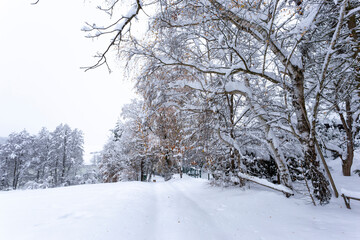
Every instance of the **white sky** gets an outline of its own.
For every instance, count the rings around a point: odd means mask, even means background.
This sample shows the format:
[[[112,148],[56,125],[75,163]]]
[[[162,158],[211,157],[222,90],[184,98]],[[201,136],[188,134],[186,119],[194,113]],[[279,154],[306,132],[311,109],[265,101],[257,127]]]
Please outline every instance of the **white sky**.
[[[85,159],[89,159],[89,152],[101,150],[109,134],[109,129],[114,126],[124,103],[129,103],[131,98],[135,96],[132,89],[132,84],[129,80],[125,81],[121,69],[116,63],[112,64],[113,73],[109,75],[105,67],[84,73],[79,67],[91,65],[95,62],[93,55],[106,47],[107,41],[93,41],[85,38],[85,33],[80,31],[86,20],[91,23],[98,21],[100,16],[108,17],[94,7],[102,1],[78,0],[42,0],[36,5],[30,5],[31,0],[0,0],[0,136],[6,137],[12,132],[16,132],[25,129],[35,135],[43,126],[52,131],[61,123],[67,123],[72,128],[78,128],[84,132],[85,140]]]

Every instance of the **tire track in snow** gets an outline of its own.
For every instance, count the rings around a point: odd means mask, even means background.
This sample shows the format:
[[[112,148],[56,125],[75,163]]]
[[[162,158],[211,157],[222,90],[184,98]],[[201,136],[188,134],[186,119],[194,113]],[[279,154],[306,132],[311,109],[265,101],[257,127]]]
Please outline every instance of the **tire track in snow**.
[[[201,203],[191,198],[185,194],[184,189],[181,189],[172,182],[165,182],[154,184],[157,198],[157,205],[155,238],[153,239],[160,240],[171,239],[175,240],[194,239],[214,240],[223,239],[228,239],[225,232],[221,230],[214,219],[215,216],[211,215],[201,207]]]

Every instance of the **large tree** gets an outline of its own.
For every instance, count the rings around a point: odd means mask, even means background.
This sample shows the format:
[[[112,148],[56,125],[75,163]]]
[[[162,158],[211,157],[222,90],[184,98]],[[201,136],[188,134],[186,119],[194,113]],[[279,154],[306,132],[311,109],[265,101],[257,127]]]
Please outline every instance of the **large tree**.
[[[341,106],[346,107],[347,117],[339,115],[346,128],[348,158],[344,162],[345,169],[349,169],[353,148],[349,140],[354,139],[353,124],[358,118],[358,113],[347,105],[357,106],[351,103],[357,86],[358,36],[358,2],[345,0],[334,3],[328,0],[317,4],[310,0],[300,1],[239,1],[221,0],[179,1],[156,0],[148,3],[156,9],[150,20],[150,25],[146,41],[141,41],[131,34],[131,25],[136,17],[141,17],[141,11],[149,5],[139,0],[134,0],[128,13],[116,18],[116,24],[100,28],[90,24],[83,29],[96,37],[110,33],[115,34],[108,48],[98,56],[99,60],[91,69],[106,63],[106,57],[112,46],[116,46],[121,52],[130,57],[139,57],[141,64],[146,59],[153,63],[142,72],[146,73],[157,68],[166,73],[171,71],[189,73],[168,79],[166,85],[171,92],[175,85],[182,87],[187,86],[198,94],[192,101],[201,102],[202,96],[211,96],[207,101],[217,106],[202,108],[204,112],[212,112],[217,122],[213,127],[218,129],[218,137],[229,149],[230,168],[240,171],[239,176],[245,178],[241,165],[244,149],[239,147],[241,128],[237,119],[248,119],[249,126],[258,125],[257,129],[263,134],[265,141],[247,132],[245,138],[257,140],[259,145],[265,146],[277,165],[280,182],[291,189],[291,184],[287,162],[293,158],[303,170],[305,181],[310,180],[313,195],[322,204],[328,202],[331,195],[328,182],[320,166],[321,150],[318,143],[316,130],[319,112],[324,105],[324,94],[338,95],[340,100],[332,100],[335,111],[342,113]],[[348,66],[354,78],[350,95],[338,84],[332,70],[333,63],[338,66]],[[121,1],[109,2],[108,7],[102,9],[112,15]],[[179,105],[178,97],[173,101],[178,108],[184,109],[184,103],[189,97],[188,92],[181,95],[182,101]],[[342,32],[350,34],[351,44],[341,46]],[[193,112],[200,109],[195,105],[186,107]],[[350,61],[342,56],[342,51],[351,55]],[[295,151],[290,152],[287,143],[293,143]],[[125,48],[120,48],[122,43],[128,43]],[[160,81],[154,85],[159,86],[165,82]],[[325,18],[331,18],[330,22],[325,22]],[[327,163],[322,159],[325,169]],[[151,82],[154,78],[145,79]]]

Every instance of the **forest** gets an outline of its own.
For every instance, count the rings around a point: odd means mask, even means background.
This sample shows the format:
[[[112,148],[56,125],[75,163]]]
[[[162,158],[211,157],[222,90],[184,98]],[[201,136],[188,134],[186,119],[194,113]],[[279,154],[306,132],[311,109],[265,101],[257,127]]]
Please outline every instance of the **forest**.
[[[80,170],[83,163],[83,133],[77,129],[72,130],[67,124],[60,124],[53,132],[49,132],[46,128],[42,128],[40,132],[36,135],[31,135],[25,130],[19,132],[15,132],[9,135],[0,146],[0,190],[6,190],[22,188],[29,189],[46,188],[79,184],[85,182]]]
[[[129,5],[126,13],[120,13],[122,1],[110,1],[98,8],[111,16],[112,24],[101,26],[87,23],[83,29],[90,39],[112,34],[111,42],[103,52],[98,53],[96,62],[86,71],[102,66],[110,67],[106,58],[113,49],[126,62],[129,70],[138,73],[135,78],[137,92],[141,97],[123,108],[121,118],[112,131],[112,135],[104,148],[100,164],[100,173],[104,182],[137,180],[150,181],[152,174],[160,174],[169,180],[174,173],[181,173],[186,168],[192,167],[209,170],[215,183],[244,186],[250,181],[283,192],[288,198],[300,189],[305,189],[313,204],[326,205],[333,195],[338,196],[338,191],[327,166],[327,161],[342,161],[342,175],[349,176],[360,170],[352,168],[354,153],[359,147],[360,81],[360,2],[355,0],[332,1],[294,0],[195,0],[167,0],[145,1],[135,0]],[[145,37],[137,37],[136,32],[136,21],[145,17],[149,24]]]

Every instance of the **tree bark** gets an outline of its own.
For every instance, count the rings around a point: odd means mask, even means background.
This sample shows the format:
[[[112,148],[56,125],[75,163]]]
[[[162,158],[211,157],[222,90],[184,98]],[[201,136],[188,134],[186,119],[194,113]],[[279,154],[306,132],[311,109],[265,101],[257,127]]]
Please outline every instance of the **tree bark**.
[[[347,113],[346,120],[346,127],[347,149],[347,154],[345,159],[343,160],[342,165],[342,171],[344,176],[351,176],[351,168],[353,163],[354,153],[354,144],[353,133],[352,128],[353,130],[353,115],[351,109],[351,97],[349,96],[346,100],[346,115]]]
[[[298,69],[293,80],[294,91],[292,104],[295,109],[297,120],[297,129],[300,135],[299,142],[303,145],[304,153],[304,161],[305,177],[311,181],[313,188],[313,193],[314,197],[320,201],[320,204],[324,204],[328,203],[331,197],[331,193],[329,187],[329,183],[322,172],[320,170],[320,163],[317,158],[315,147],[315,135],[311,135],[311,128],[306,109],[304,91],[304,77],[303,70]]]

